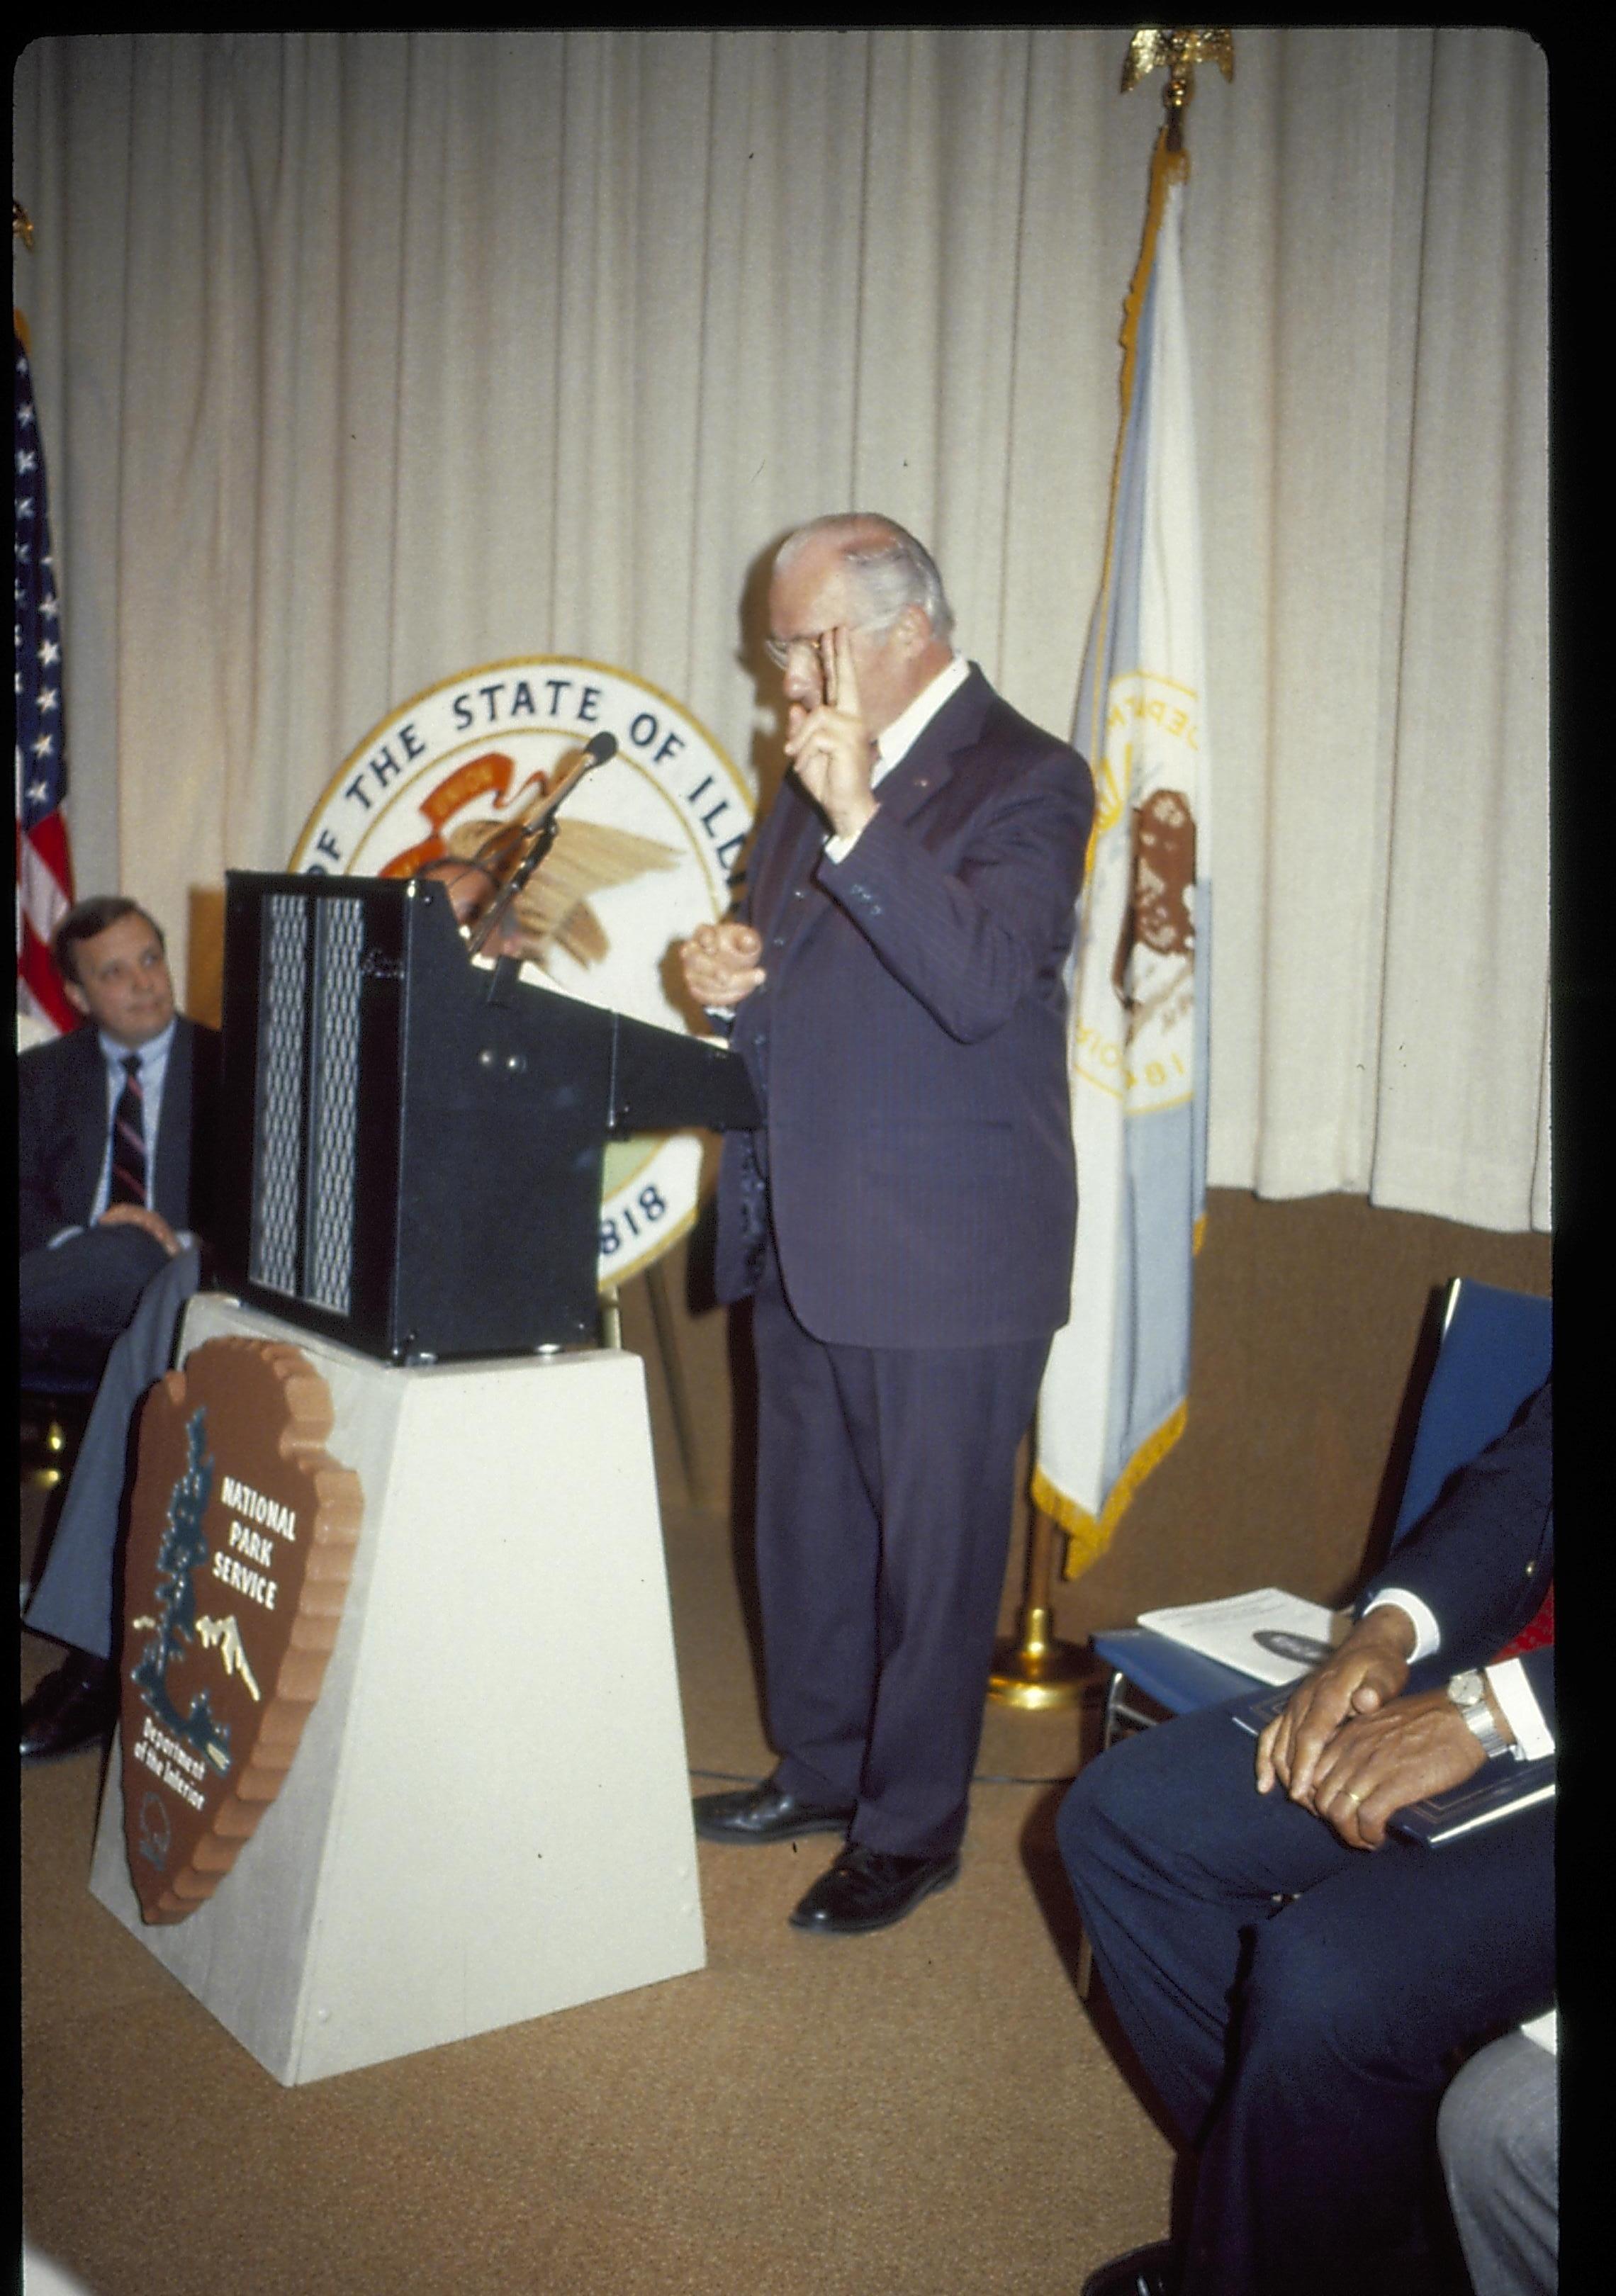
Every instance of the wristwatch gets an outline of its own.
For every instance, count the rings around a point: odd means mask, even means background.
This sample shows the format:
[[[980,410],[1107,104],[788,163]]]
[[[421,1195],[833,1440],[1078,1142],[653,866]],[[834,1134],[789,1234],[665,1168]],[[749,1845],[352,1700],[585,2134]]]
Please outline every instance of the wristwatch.
[[[1463,1671],[1453,1676],[1447,1684],[1447,1694],[1456,1707],[1489,1759],[1514,1752],[1513,1745],[1500,1733],[1489,1705],[1485,1678],[1480,1671]]]

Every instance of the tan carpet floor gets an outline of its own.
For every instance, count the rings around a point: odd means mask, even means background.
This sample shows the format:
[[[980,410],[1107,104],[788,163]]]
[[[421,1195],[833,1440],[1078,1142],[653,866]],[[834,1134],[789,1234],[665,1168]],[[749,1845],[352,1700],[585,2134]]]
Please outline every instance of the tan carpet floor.
[[[956,2296],[1073,2295],[1095,2263],[1166,2230],[1174,2156],[1142,2099],[1102,1998],[1087,2009],[1076,1993],[1077,1931],[1053,1845],[1053,1813],[1095,1717],[988,1710],[963,1877],[895,1929],[859,1940],[812,1939],[787,1928],[786,1914],[835,1849],[826,1839],[754,1850],[698,1845],[709,1961],[702,1972],[300,2088],[283,2089],[87,1892],[99,1777],[88,1755],[25,1771],[21,1780],[24,2217],[29,2243],[94,2296],[904,2296],[924,2290]],[[713,1514],[670,1516],[665,1529],[688,1749],[695,1791],[769,1767],[729,1525]],[[23,1635],[24,1691],[57,1652]],[[24,1492],[22,1570],[29,1568],[39,1500]]]

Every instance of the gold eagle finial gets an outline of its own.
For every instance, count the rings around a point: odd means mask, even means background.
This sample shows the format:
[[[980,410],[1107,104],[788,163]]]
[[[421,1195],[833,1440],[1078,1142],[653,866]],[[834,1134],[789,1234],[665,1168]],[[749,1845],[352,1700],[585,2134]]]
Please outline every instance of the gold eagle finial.
[[[1194,67],[1200,63],[1215,63],[1229,81],[1234,77],[1234,41],[1229,28],[1144,28],[1135,33],[1122,67],[1121,93],[1130,93],[1151,71],[1163,67],[1168,76],[1162,101],[1168,113],[1168,148],[1175,152],[1182,148],[1182,116],[1194,92]]]

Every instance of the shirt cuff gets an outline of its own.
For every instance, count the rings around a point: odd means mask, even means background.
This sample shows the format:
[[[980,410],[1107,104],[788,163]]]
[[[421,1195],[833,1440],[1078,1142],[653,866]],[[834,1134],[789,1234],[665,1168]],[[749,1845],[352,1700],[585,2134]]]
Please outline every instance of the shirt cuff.
[[[1420,1597],[1401,1588],[1389,1587],[1382,1589],[1366,1607],[1365,1616],[1375,1609],[1390,1604],[1401,1609],[1415,1625],[1416,1638],[1408,1663],[1412,1664],[1436,1652],[1440,1647],[1440,1630],[1433,1613]]]
[[[823,850],[833,865],[841,865],[851,852],[868,824],[867,820],[858,830],[848,835],[832,835],[827,837]]]
[[[1508,1659],[1485,1668],[1486,1679],[1513,1732],[1520,1759],[1540,1759],[1555,1753],[1555,1739],[1543,1715],[1520,1659]]]
[[[1557,2055],[1557,2009],[1552,2009],[1522,2024],[1519,2030],[1523,2036],[1553,2055]]]

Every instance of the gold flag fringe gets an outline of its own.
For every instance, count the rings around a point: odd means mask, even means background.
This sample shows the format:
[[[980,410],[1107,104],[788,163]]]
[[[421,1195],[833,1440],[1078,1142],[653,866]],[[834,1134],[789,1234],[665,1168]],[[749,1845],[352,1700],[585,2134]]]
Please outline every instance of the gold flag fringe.
[[[1120,1520],[1145,1477],[1176,1444],[1187,1422],[1187,1403],[1180,1403],[1154,1433],[1136,1451],[1114,1486],[1099,1517],[1095,1516],[1057,1490],[1037,1469],[1030,1484],[1032,1502],[1066,1533],[1068,1543],[1062,1572],[1063,1579],[1075,1578],[1106,1552]]]
[[[1136,1450],[1113,1487],[1098,1517],[1062,1493],[1035,1466],[1029,1492],[1033,1505],[1062,1529],[1068,1540],[1061,1574],[1065,1581],[1077,1578],[1106,1553],[1123,1513],[1149,1473],[1177,1443],[1187,1423],[1187,1398]],[[1192,1251],[1198,1257],[1206,1234],[1207,1217],[1203,1212],[1194,1222]]]

